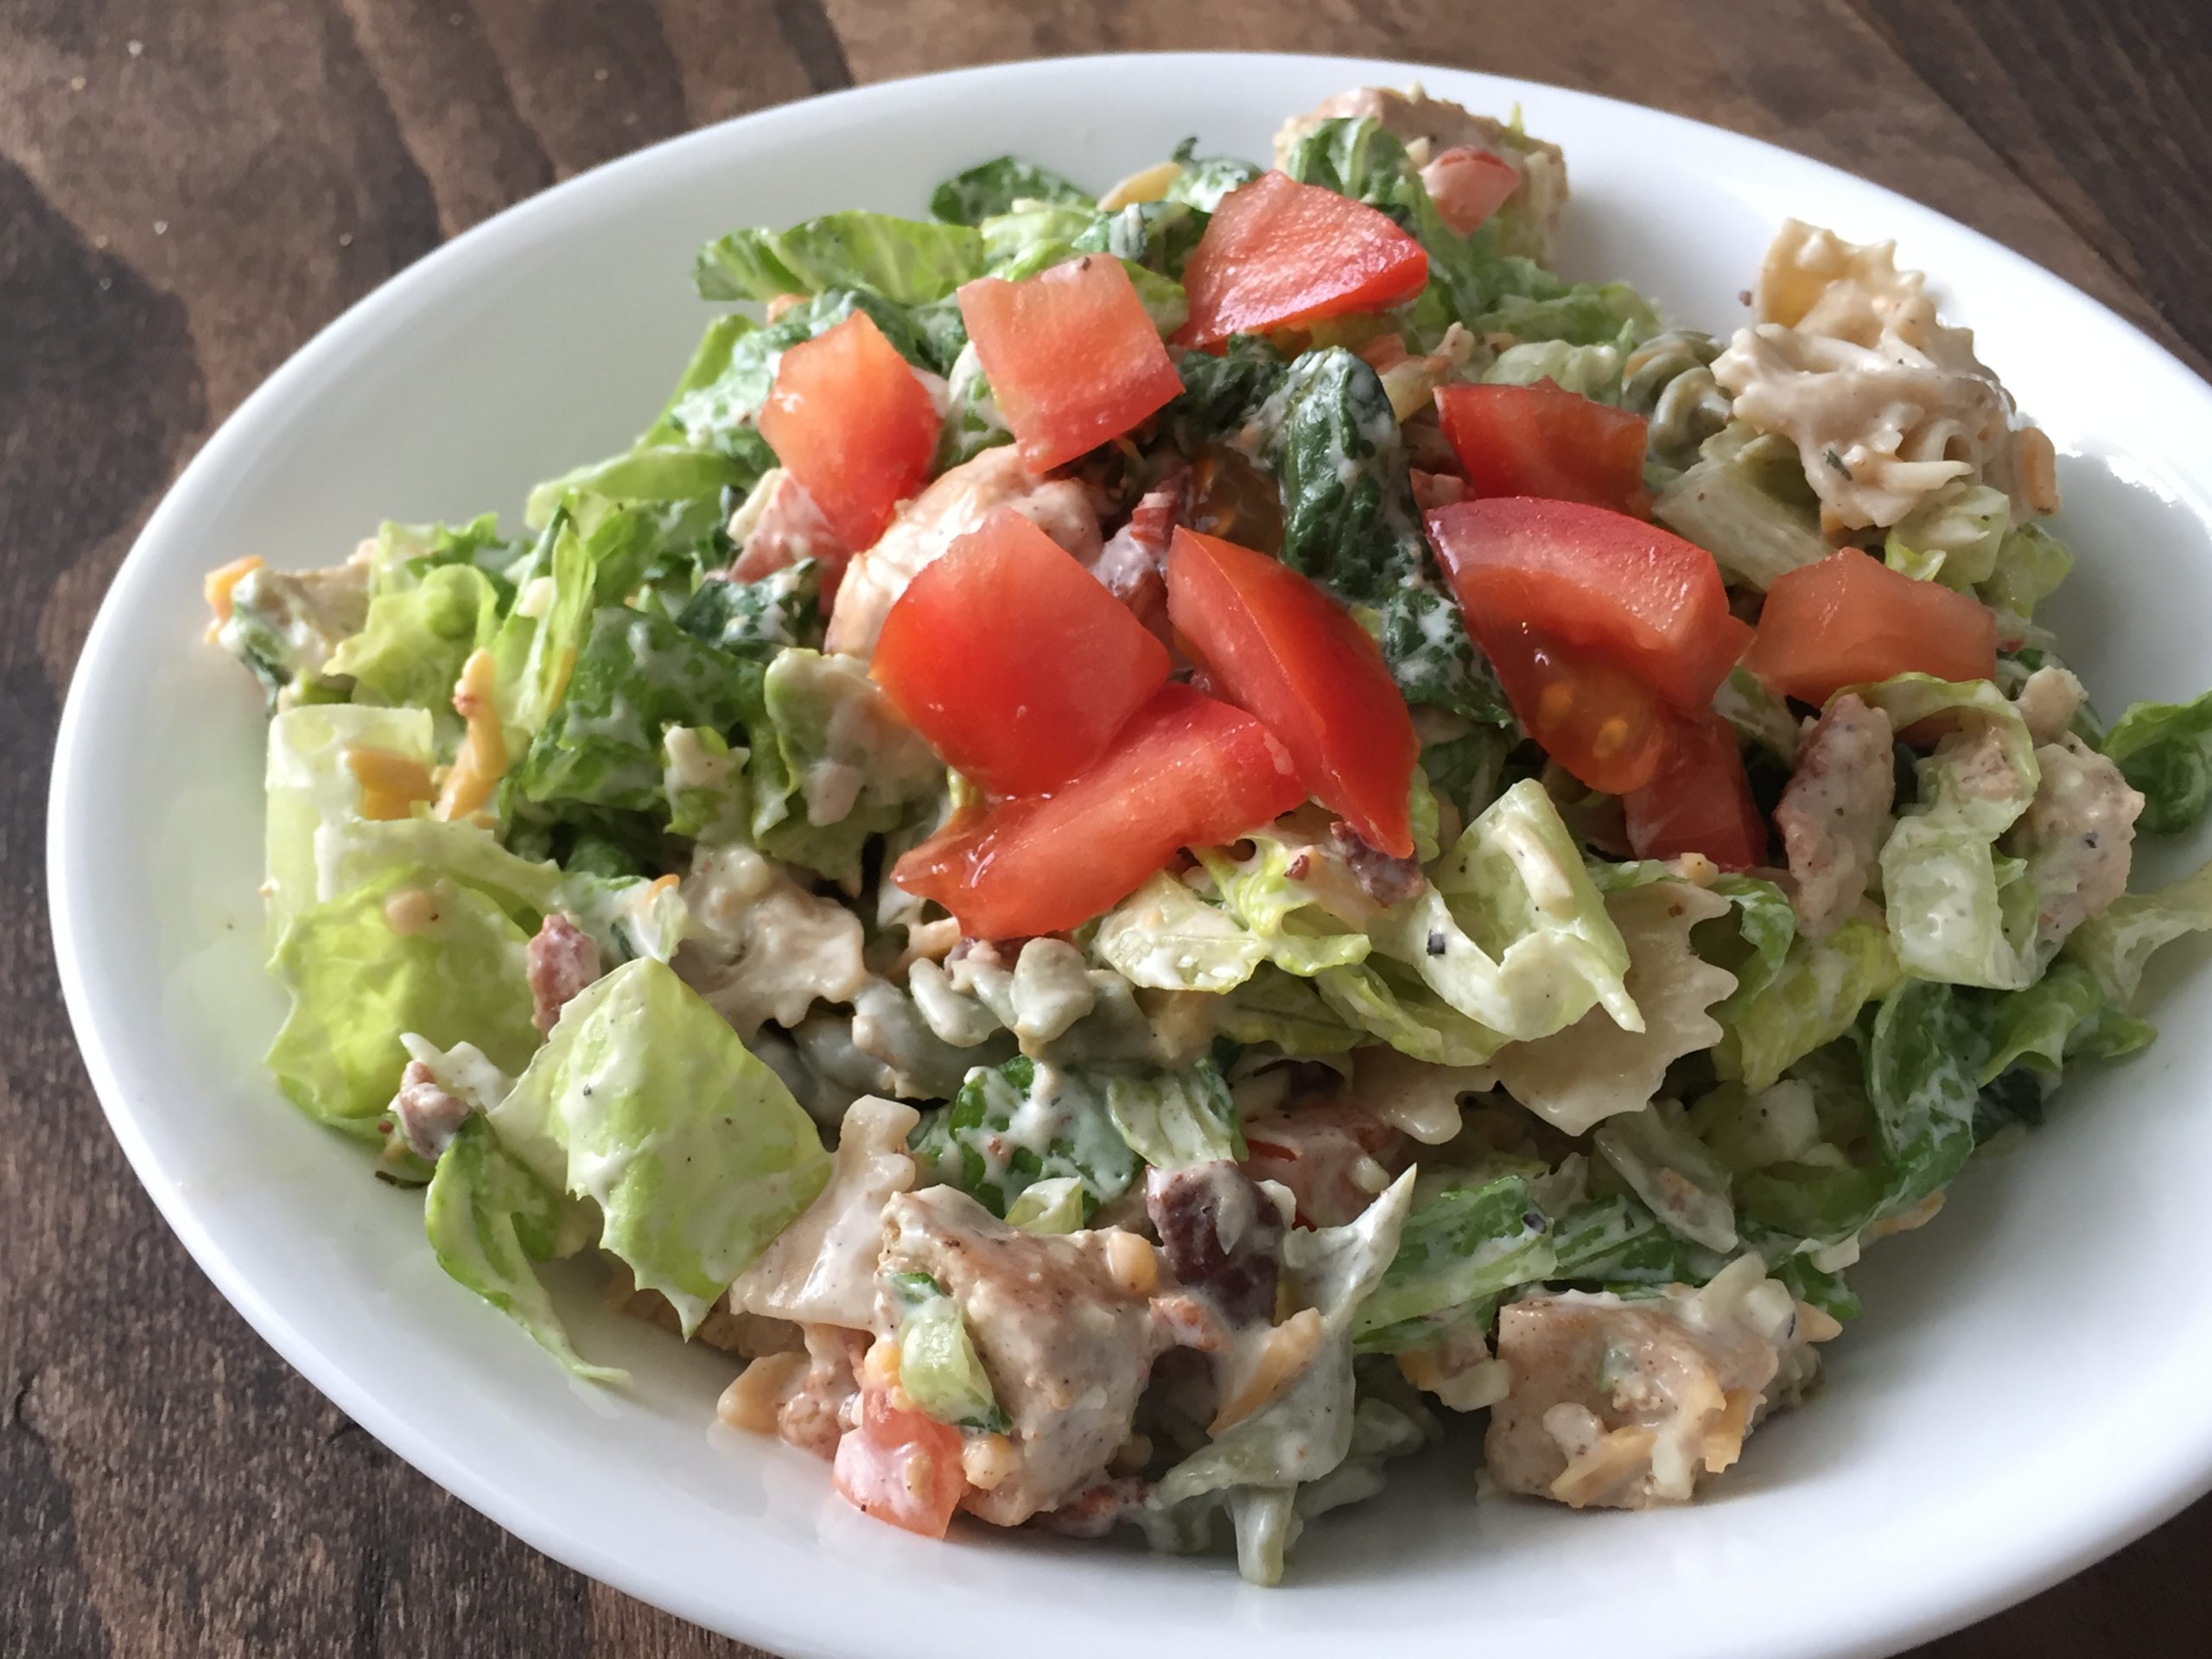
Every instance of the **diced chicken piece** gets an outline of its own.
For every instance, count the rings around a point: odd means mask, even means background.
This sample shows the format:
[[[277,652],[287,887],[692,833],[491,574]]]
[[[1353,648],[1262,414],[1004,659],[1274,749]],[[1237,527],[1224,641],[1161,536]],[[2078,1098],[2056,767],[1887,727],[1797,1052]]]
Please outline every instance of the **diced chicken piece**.
[[[1230,1162],[1217,1161],[1174,1170],[1154,1168],[1147,1175],[1145,1205],[1177,1282],[1208,1298],[1230,1326],[1271,1321],[1274,1309],[1285,1225],[1281,1214],[1258,1185]]]
[[[986,1491],[971,1491],[963,1504],[987,1522],[1011,1527],[1089,1488],[1127,1439],[1155,1357],[1172,1344],[1173,1324],[1156,1305],[1142,1274],[1128,1270],[1135,1259],[1158,1273],[1149,1243],[1114,1228],[1058,1236],[1033,1235],[1006,1225],[956,1188],[936,1187],[895,1196],[885,1211],[883,1271],[926,1273],[957,1301],[999,1405],[1007,1414],[1012,1468]],[[893,1324],[891,1309],[880,1307],[879,1321]]]
[[[833,569],[842,568],[850,553],[796,478],[777,467],[764,476],[733,515],[728,530],[739,550],[728,572],[732,580],[749,582],[810,557]]]
[[[1373,87],[1356,88],[1325,99],[1307,115],[1294,118],[1274,136],[1274,152],[1280,166],[1300,137],[1325,119],[1370,118],[1405,144],[1415,165],[1425,165],[1438,152],[1456,146],[1471,146],[1499,156],[1513,164],[1522,178],[1509,203],[1521,210],[1503,251],[1548,263],[1569,193],[1564,156],[1557,145],[1536,140],[1491,118],[1473,114],[1457,104],[1429,97],[1417,86],[1408,92]]]
[[[1894,802],[1893,731],[1888,714],[1847,692],[1834,699],[1801,743],[1793,775],[1775,812],[1795,886],[1794,899],[1802,931],[1810,938],[1822,938],[1847,918],[1866,893]]]
[[[1489,1471],[1504,1490],[1582,1507],[1642,1508],[1690,1499],[1701,1479],[1732,1466],[1764,1408],[1793,1401],[1816,1367],[1808,1343],[1836,1334],[1835,1321],[1794,1300],[1755,1256],[1744,1256],[1699,1291],[1678,1285],[1644,1300],[1575,1292],[1533,1295],[1507,1306],[1499,1315],[1498,1357],[1508,1370],[1509,1389],[1494,1408],[1484,1448]]]
[[[916,575],[998,507],[1007,506],[1028,518],[1087,566],[1095,564],[1102,550],[1096,513],[1082,485],[1071,479],[1040,478],[1028,472],[1014,446],[997,446],[946,472],[899,508],[898,515],[875,543],[852,561],[838,589],[825,638],[829,651],[865,656],[871,654],[889,608]]]
[[[2103,912],[2126,889],[2136,821],[2145,804],[2113,763],[2070,734],[2035,751],[2041,774],[2035,798],[2010,835],[2010,848],[2026,859],[2039,900],[2038,938],[2047,946],[2061,943],[2082,923]]]
[[[448,1091],[438,1084],[429,1065],[419,1060],[410,1060],[403,1070],[401,1083],[389,1109],[408,1148],[426,1160],[436,1161],[474,1108],[468,1102]]]
[[[602,975],[598,944],[566,915],[557,912],[547,914],[526,950],[527,981],[533,997],[533,1023],[540,1032],[550,1032],[565,1005]]]
[[[744,845],[699,846],[681,889],[696,930],[683,941],[671,963],[680,976],[748,1039],[769,1020],[788,1028],[798,1025],[816,1001],[849,1002],[867,982],[861,924],[852,910],[804,890],[780,867]]]
[[[2048,665],[2033,671],[2013,700],[2037,747],[2059,743],[2086,702],[2087,692],[2079,678],[2065,668]]]
[[[729,1289],[730,1304],[747,1313],[806,1325],[833,1325],[866,1332],[873,1323],[885,1208],[895,1195],[912,1190],[916,1179],[916,1163],[906,1149],[907,1136],[920,1120],[918,1111],[905,1103],[871,1096],[853,1102],[842,1118],[830,1179],[818,1196],[745,1270]]]

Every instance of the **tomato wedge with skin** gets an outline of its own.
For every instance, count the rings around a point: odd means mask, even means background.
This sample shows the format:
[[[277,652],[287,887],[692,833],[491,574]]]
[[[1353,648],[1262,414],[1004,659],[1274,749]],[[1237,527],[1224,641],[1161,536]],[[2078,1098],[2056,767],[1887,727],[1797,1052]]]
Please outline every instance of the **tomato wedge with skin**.
[[[944,905],[970,938],[1015,939],[1068,930],[1113,906],[1187,846],[1225,844],[1292,809],[1306,798],[1287,751],[1258,721],[1185,685],[1171,682],[1159,690],[1092,767],[1046,798],[1018,798],[968,812],[897,862],[893,879],[905,891]]]
[[[1769,828],[1751,792],[1735,730],[1725,718],[1708,711],[1677,716],[1669,728],[1657,768],[1648,784],[1623,796],[1624,821],[1631,848],[1639,859],[1668,859],[1700,853],[1726,870],[1740,871],[1767,861]]]
[[[772,388],[757,418],[760,433],[847,549],[869,547],[889,522],[897,505],[926,482],[941,422],[936,406],[908,364],[867,313],[856,312],[821,335],[788,348],[779,359]]]
[[[1371,846],[1398,858],[1414,854],[1408,790],[1419,746],[1408,710],[1375,642],[1343,607],[1312,581],[1265,554],[1178,526],[1173,535],[1167,568],[1169,620],[1220,696],[1259,719],[1287,748],[1306,791],[1344,820]]]
[[[957,1430],[917,1410],[893,1408],[885,1390],[871,1386],[862,1389],[859,1422],[839,1438],[833,1461],[833,1484],[838,1493],[868,1516],[931,1538],[943,1538],[960,1501],[969,1489],[961,1461],[962,1440]]]
[[[1179,346],[1211,346],[1238,333],[1255,333],[1342,315],[1384,310],[1419,294],[1428,278],[1428,257],[1419,243],[1382,212],[1325,188],[1297,182],[1273,170],[1224,196],[1185,264],[1182,279],[1190,307],[1189,319],[1173,338]]]
[[[958,290],[958,306],[981,365],[1028,470],[1046,472],[1130,429],[1180,393],[1183,383],[1119,259],[1100,253],[1057,265],[1020,282],[987,276],[970,281]]]
[[[1438,388],[1435,397],[1442,429],[1477,497],[1535,497],[1593,505],[1640,518],[1648,516],[1650,503],[1643,474],[1649,427],[1643,417],[1562,389],[1548,379],[1529,385],[1455,385]]]
[[[1039,794],[1057,787],[1092,763],[1130,717],[1166,680],[1171,664],[1166,647],[1089,571],[1034,524],[1010,508],[1000,508],[918,573],[890,608],[872,658],[869,671],[902,714],[954,768],[992,795]]]
[[[1996,626],[1994,615],[1973,596],[1902,574],[1859,550],[1848,549],[1779,576],[1768,588],[1755,640],[1743,659],[1745,667],[1777,694],[1818,705],[1842,687],[1918,671],[1950,682],[1989,679],[1995,674]]]
[[[1587,787],[1605,793],[1624,794],[1647,784],[1659,766],[1674,711],[1648,683],[1610,657],[1571,646],[1521,624],[1491,626],[1478,637],[1520,724],[1550,757]]]
[[[1519,169],[1503,157],[1475,146],[1463,145],[1445,149],[1420,169],[1420,177],[1444,220],[1457,233],[1465,237],[1484,224],[1503,205],[1521,182]]]
[[[1532,630],[1548,644],[1616,663],[1679,709],[1702,709],[1751,641],[1752,630],[1730,612],[1724,582],[1710,554],[1662,529],[1597,505],[1527,498],[1465,500],[1427,513],[1429,537],[1453,584],[1471,630],[1489,654],[1517,626]]]

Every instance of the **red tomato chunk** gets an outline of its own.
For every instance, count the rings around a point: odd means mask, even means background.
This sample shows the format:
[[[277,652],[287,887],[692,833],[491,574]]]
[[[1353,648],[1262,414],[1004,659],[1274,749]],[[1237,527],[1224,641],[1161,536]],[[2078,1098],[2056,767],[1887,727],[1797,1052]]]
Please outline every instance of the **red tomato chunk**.
[[[840,1437],[833,1463],[833,1484],[837,1492],[868,1516],[929,1537],[942,1538],[967,1487],[961,1460],[962,1441],[957,1430],[918,1411],[892,1408],[883,1390],[870,1387],[861,1392],[860,1423]]]
[[[1843,687],[1918,671],[1950,682],[1989,679],[1995,674],[1996,627],[1994,615],[1973,596],[1903,575],[1858,549],[1848,549],[1777,578],[1767,593],[1756,639],[1744,659],[1745,667],[1777,694],[1818,705]]]
[[[1638,858],[1666,859],[1700,853],[1725,869],[1743,870],[1766,861],[1769,842],[1768,827],[1751,793],[1734,729],[1724,717],[1710,712],[1678,717],[1669,725],[1657,768],[1648,785],[1623,797],[1623,808],[1630,846]]]
[[[1568,391],[1547,380],[1531,385],[1457,385],[1440,388],[1435,396],[1443,429],[1477,498],[1523,496],[1589,504],[1642,518],[1649,512],[1649,499],[1642,477],[1648,436],[1645,418]]]
[[[1421,178],[1443,219],[1454,232],[1465,237],[1484,224],[1503,206],[1520,183],[1521,175],[1512,163],[1503,157],[1471,144],[1444,149],[1421,169]]]
[[[1419,747],[1408,711],[1374,641],[1344,608],[1319,586],[1271,556],[1179,526],[1173,533],[1167,572],[1169,618],[1222,696],[1259,719],[1288,749],[1306,790],[1344,819],[1370,845],[1399,858],[1413,855],[1408,788]]]
[[[1255,333],[1336,316],[1384,310],[1419,294],[1427,279],[1427,255],[1419,244],[1380,211],[1319,187],[1300,184],[1280,172],[1269,172],[1224,197],[1185,265],[1183,280],[1190,307],[1189,319],[1174,338],[1179,346],[1208,347],[1240,333]]]
[[[1039,794],[1055,788],[1093,763],[1129,718],[1166,680],[1171,663],[1166,647],[1084,568],[1034,524],[1010,508],[1001,508],[917,575],[886,618],[869,671],[900,711],[954,768],[993,795]]]
[[[847,549],[865,549],[880,534],[899,503],[917,492],[927,479],[941,421],[930,395],[872,318],[858,311],[818,337],[788,348],[779,359],[773,387],[758,417],[759,430]]]
[[[1023,281],[979,277],[959,289],[958,304],[978,359],[1029,471],[1046,472],[1134,428],[1182,391],[1181,381],[1121,261],[1100,253],[1055,266]]]
[[[1172,681],[1159,689],[1096,765],[1049,796],[1008,799],[964,815],[898,862],[893,878],[903,889],[944,906],[970,937],[995,940],[1066,931],[1114,906],[1187,846],[1226,843],[1288,810],[1306,798],[1282,743],[1248,715]]]

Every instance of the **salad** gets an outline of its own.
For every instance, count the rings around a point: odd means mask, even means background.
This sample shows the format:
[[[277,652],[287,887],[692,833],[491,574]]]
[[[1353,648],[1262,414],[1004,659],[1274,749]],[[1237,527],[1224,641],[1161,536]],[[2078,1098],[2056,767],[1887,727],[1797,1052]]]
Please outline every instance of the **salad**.
[[[2127,890],[2134,840],[2190,830],[2212,802],[2212,695],[2100,719],[2047,624],[2067,570],[2054,451],[1893,251],[1789,222],[1756,275],[1755,318],[1726,340],[1667,324],[1634,289],[1548,269],[1569,189],[1558,148],[1424,93],[1358,89],[1286,124],[1268,168],[1183,147],[1102,195],[1011,156],[945,181],[925,221],[849,211],[708,243],[695,276],[715,312],[665,407],[632,446],[535,490],[520,524],[385,524],[343,563],[300,573],[242,558],[208,577],[215,637],[268,688],[267,945],[291,1004],[267,1065],[300,1110],[362,1143],[378,1177],[419,1188],[435,1259],[578,1376],[620,1387],[621,1354],[579,1351],[537,1269],[559,1257],[599,1263],[615,1305],[732,1357],[721,1419],[820,1454],[840,1495],[884,1522],[942,1536],[956,1515],[1185,1551],[1231,1538],[1245,1578],[1272,1584],[1308,1522],[1381,1492],[1394,1459],[1446,1459],[1504,1492],[1592,1508],[1688,1501],[1816,1379],[1818,1349],[1860,1314],[1849,1273],[1865,1249],[1930,1223],[1973,1157],[2037,1124],[2063,1070],[2152,1041],[2134,1004],[2152,952],[2212,923],[2212,868],[2159,892]]]

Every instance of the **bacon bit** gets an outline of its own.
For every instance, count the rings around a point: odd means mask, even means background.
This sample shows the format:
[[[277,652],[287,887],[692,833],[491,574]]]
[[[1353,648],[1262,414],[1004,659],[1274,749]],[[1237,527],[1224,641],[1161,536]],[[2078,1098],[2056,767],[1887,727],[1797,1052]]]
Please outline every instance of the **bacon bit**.
[[[1740,1458],[1744,1440],[1749,1430],[1751,1414],[1759,1397],[1756,1389],[1740,1389],[1727,1391],[1724,1409],[1703,1436],[1701,1462],[1707,1473],[1722,1473]]]
[[[533,1024],[541,1032],[550,1032],[568,1002],[601,976],[602,966],[597,944],[566,915],[556,912],[547,914],[526,948],[526,978],[533,997]]]
[[[1356,354],[1379,373],[1397,364],[1407,360],[1409,355],[1402,336],[1395,332],[1379,336],[1359,347]]]
[[[1423,891],[1427,885],[1417,857],[1395,858],[1368,844],[1350,824],[1338,821],[1330,826],[1331,839],[1363,893],[1385,909]]]
[[[414,804],[434,799],[437,791],[428,768],[418,761],[383,749],[345,750],[340,760],[361,788],[360,815],[366,819],[385,821],[410,817]]]
[[[203,594],[214,617],[206,633],[211,643],[217,639],[221,626],[231,620],[233,613],[233,592],[238,582],[253,571],[264,568],[264,561],[257,556],[245,556],[207,573],[203,580]]]

